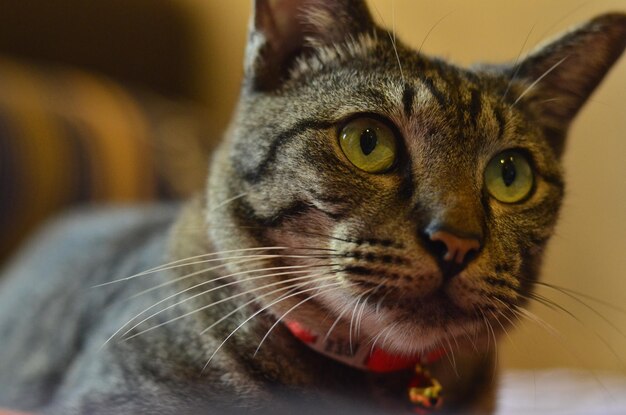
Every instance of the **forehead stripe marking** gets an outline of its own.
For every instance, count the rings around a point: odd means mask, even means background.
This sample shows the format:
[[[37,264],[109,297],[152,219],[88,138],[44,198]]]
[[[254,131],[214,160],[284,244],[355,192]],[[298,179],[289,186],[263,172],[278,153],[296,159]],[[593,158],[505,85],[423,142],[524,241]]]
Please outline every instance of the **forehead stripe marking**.
[[[479,116],[482,109],[482,105],[480,93],[477,89],[471,89],[471,96],[469,108],[469,114],[471,122],[476,126],[478,116]]]
[[[447,101],[447,100],[443,93],[435,86],[433,81],[432,79],[427,77],[424,77],[420,79],[422,82],[436,99],[441,107],[445,109]]]
[[[334,122],[325,120],[313,119],[305,119],[297,123],[292,127],[276,135],[270,145],[262,161],[256,167],[244,169],[243,178],[249,183],[254,184],[261,181],[272,165],[275,160],[279,149],[300,134],[308,130],[322,130],[327,129],[333,126]]]
[[[349,213],[348,211],[336,213],[327,211],[313,205],[309,201],[296,200],[287,205],[276,210],[266,217],[259,216],[250,202],[244,199],[241,199],[236,202],[236,206],[232,207],[233,211],[238,213],[241,218],[245,221],[252,221],[264,228],[273,228],[281,226],[285,220],[291,219],[295,219],[313,210],[319,211],[335,221],[341,220]]]
[[[405,115],[408,117],[412,116],[415,93],[414,88],[410,84],[406,83],[404,87],[402,98],[402,101]]]
[[[504,116],[500,110],[496,108],[495,107],[493,111],[495,117],[498,124],[498,138],[501,139],[504,135],[505,131],[506,123]]]

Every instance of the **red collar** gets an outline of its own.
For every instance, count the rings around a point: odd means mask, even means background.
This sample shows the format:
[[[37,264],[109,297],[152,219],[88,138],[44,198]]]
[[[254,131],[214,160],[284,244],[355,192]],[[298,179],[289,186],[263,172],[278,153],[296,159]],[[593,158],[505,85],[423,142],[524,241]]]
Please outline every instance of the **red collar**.
[[[408,356],[392,354],[377,347],[370,347],[365,344],[355,343],[351,345],[349,339],[336,336],[326,336],[317,334],[306,328],[296,321],[286,321],[285,325],[295,337],[319,353],[345,364],[361,370],[379,373],[385,373],[411,369],[419,365],[427,365],[438,361],[445,353],[441,348],[423,355]]]
[[[443,406],[442,386],[423,366],[436,362],[446,353],[442,348],[423,355],[410,356],[394,355],[376,347],[371,347],[361,344],[350,344],[350,340],[336,336],[322,336],[315,333],[295,321],[286,321],[285,325],[295,337],[316,351],[332,359],[361,370],[379,373],[386,373],[411,369],[415,371],[414,376],[407,386],[407,398],[415,414],[424,415],[430,415]]]

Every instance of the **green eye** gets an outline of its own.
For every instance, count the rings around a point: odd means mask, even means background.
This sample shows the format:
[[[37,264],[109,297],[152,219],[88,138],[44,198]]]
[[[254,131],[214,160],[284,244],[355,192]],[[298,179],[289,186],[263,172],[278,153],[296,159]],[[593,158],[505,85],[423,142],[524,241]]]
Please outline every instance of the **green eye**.
[[[396,156],[396,139],[395,135],[391,129],[383,123],[372,118],[363,117],[354,120],[348,123],[341,131],[339,137],[340,145],[342,150],[351,163],[360,169],[370,173],[380,173],[389,169],[394,163]]]
[[[527,197],[533,188],[534,176],[532,169],[528,161],[524,155],[517,151],[509,150],[498,154],[490,161],[486,168],[484,175],[485,185],[491,196],[500,201],[506,203],[515,203],[520,201]]]

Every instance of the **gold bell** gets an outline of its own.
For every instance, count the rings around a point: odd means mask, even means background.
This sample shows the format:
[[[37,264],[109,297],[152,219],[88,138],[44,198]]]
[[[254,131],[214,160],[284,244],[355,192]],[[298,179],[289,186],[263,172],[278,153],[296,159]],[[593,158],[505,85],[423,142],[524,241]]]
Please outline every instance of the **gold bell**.
[[[442,388],[441,384],[419,365],[416,365],[415,371],[416,373],[409,385],[408,396],[411,403],[419,408],[427,410],[434,410],[440,408],[443,402],[442,396]]]

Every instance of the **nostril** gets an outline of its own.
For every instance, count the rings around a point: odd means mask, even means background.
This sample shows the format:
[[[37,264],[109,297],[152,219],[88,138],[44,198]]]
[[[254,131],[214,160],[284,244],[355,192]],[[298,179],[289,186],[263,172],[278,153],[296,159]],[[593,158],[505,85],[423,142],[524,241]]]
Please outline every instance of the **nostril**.
[[[428,247],[431,252],[435,257],[440,258],[444,258],[448,251],[448,249],[445,243],[441,241],[437,240],[433,240],[428,237],[427,239],[428,243]]]
[[[475,238],[460,237],[450,232],[443,230],[438,230],[429,233],[431,244],[436,250],[434,253],[447,262],[455,262],[458,264],[463,264],[480,249],[480,242]],[[445,251],[442,252],[442,244]]]

